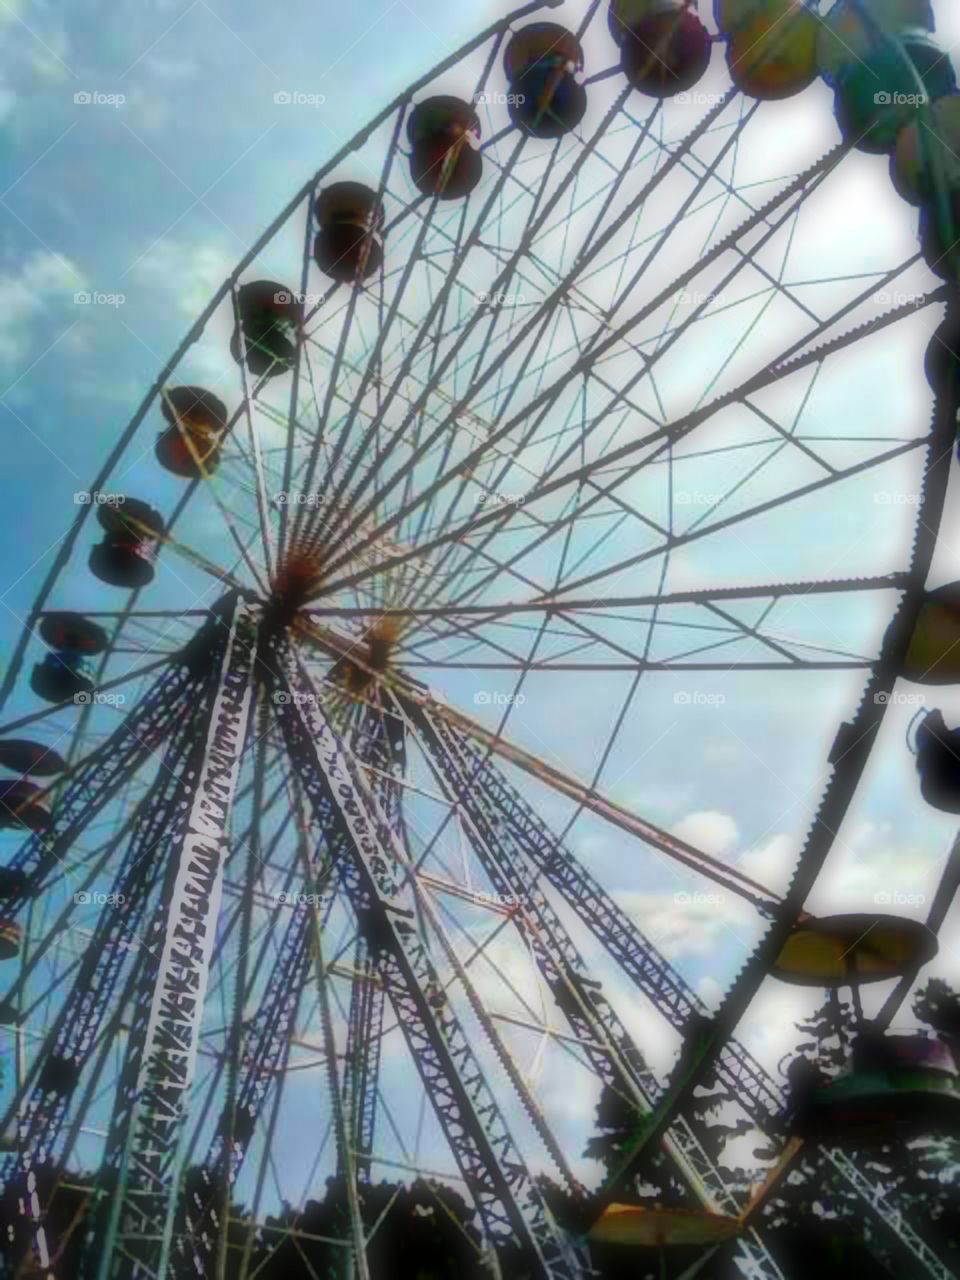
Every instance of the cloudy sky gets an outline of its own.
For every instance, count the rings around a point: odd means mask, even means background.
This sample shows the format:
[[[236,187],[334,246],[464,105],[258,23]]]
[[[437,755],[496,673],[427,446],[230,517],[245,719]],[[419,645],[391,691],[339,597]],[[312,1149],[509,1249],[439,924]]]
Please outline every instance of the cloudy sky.
[[[9,652],[52,554],[101,460],[196,315],[236,262],[310,175],[392,98],[508,7],[499,3],[455,5],[434,0],[369,0],[343,7],[292,0],[282,7],[239,1],[135,0],[58,5],[37,0],[0,0],[0,123],[3,187],[0,197],[0,418],[4,504],[0,516],[0,652]],[[675,685],[634,703],[631,717],[650,734],[627,734],[604,780],[605,790],[625,805],[778,890],[784,887],[823,786],[825,756],[837,724],[854,709],[859,694],[845,677],[732,677],[710,686],[715,699],[676,713]],[[899,895],[897,909],[922,918],[953,836],[953,822],[921,806],[904,737],[916,703],[903,703],[890,714],[863,790],[843,830],[812,908],[870,910],[880,894]],[[716,1000],[755,942],[758,923],[750,910],[633,847],[597,819],[578,819],[571,843],[709,1001]],[[851,204],[817,222],[820,250],[832,273],[878,272],[911,252],[917,217],[890,190],[883,160],[853,158]],[[515,723],[517,739],[581,778],[590,777],[624,688],[605,676],[563,693],[565,732],[557,734],[559,695],[535,686]],[[918,362],[934,319],[860,373],[877,387],[869,413],[929,413]],[[790,1002],[769,983],[746,1021],[743,1034],[772,1066],[790,1044]],[[835,523],[788,515],[764,535],[802,553],[820,546],[828,566],[845,515],[835,511]],[[836,142],[827,93],[819,86],[806,96],[790,127]],[[937,582],[960,578],[960,534],[954,485],[937,566]],[[944,46],[960,52],[960,14],[945,0],[937,0],[938,35]],[[953,914],[934,970],[960,983]],[[530,786],[546,817],[563,827],[572,808]],[[731,571],[722,555],[687,564],[691,578]],[[883,539],[909,533],[891,518],[875,535],[897,569],[905,562]],[[835,385],[835,412],[866,417]],[[738,562],[741,575],[766,581],[764,563]],[[775,125],[755,162],[758,172],[778,143]],[[556,16],[574,26],[582,7],[567,0]],[[464,680],[447,691],[471,701],[475,687]],[[19,711],[36,708],[21,689],[11,704]],[[277,94],[301,95],[300,105],[277,103]],[[960,713],[951,692],[938,703]]]

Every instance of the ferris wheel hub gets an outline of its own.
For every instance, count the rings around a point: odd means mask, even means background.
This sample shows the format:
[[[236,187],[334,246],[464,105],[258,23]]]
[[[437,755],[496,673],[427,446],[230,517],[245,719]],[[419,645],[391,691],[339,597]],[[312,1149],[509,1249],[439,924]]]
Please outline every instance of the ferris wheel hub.
[[[350,694],[358,696],[368,691],[378,676],[386,673],[391,666],[400,632],[399,620],[392,618],[378,620],[364,632],[357,647],[356,660],[346,655],[335,663],[330,677],[344,687]]]

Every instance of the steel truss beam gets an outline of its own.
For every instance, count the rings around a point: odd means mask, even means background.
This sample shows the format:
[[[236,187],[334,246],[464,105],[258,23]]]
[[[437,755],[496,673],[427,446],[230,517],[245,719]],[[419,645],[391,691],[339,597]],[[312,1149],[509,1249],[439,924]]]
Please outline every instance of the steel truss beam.
[[[376,1128],[379,1088],[379,1076],[386,995],[384,988],[376,979],[376,962],[362,933],[357,938],[354,967],[363,977],[352,986],[343,1087],[344,1101],[350,1121],[351,1147],[356,1154],[355,1165],[358,1181],[370,1182]],[[366,708],[352,746],[357,758],[374,766],[378,772],[372,775],[371,787],[379,798],[392,829],[403,833],[402,786],[391,779],[398,773],[402,776],[405,766],[405,748],[402,725],[377,707]]]
[[[311,966],[310,936],[312,909],[298,901],[294,906],[255,1015],[244,1031],[229,1168],[231,1185],[236,1181],[273,1085],[287,1064],[297,1012]],[[355,1151],[370,1152],[373,1146],[384,995],[379,983],[362,981],[354,983],[343,1090],[352,1120],[351,1145]],[[224,1114],[203,1164],[203,1186],[184,1188],[185,1238],[175,1241],[176,1267],[185,1278],[211,1275],[220,1231],[219,1208],[222,1201],[229,1117]],[[349,844],[340,830],[322,832],[322,843],[313,860],[314,879],[306,890],[322,894],[321,925],[326,926],[335,899],[329,877],[336,862],[349,855]],[[402,750],[394,750],[384,736],[383,717],[371,712],[353,742],[355,755],[383,770],[395,760],[402,766]],[[394,820],[399,811],[398,785],[381,783],[381,792]],[[357,971],[373,970],[364,938],[358,937]],[[369,1181],[370,1161],[362,1157],[355,1164],[360,1181]]]
[[[255,1016],[244,1030],[243,1047],[229,1160],[230,1184],[235,1182],[248,1151],[257,1122],[267,1102],[271,1087],[287,1063],[298,1008],[309,973],[310,958],[309,937],[311,911],[306,905],[297,904],[289,921]],[[223,1176],[227,1163],[228,1115],[224,1113],[203,1165],[204,1187],[184,1189],[184,1210],[187,1238],[174,1241],[176,1274],[194,1278],[212,1275],[220,1227],[219,1210],[224,1193]],[[327,894],[322,909],[325,925],[333,899]],[[309,889],[320,889],[319,881]]]
[[[710,1015],[700,998],[587,870],[554,836],[535,812],[484,753],[461,732],[435,715],[427,720],[457,743],[458,756],[468,764],[470,793],[481,793],[522,851],[654,1006],[687,1039]],[[912,1258],[920,1273],[941,1280],[949,1276],[943,1263],[889,1197],[866,1179],[849,1156],[837,1148],[822,1151],[849,1189],[856,1192],[879,1232]],[[745,1047],[732,1037],[725,1042],[714,1063],[715,1074],[748,1117],[764,1132],[772,1132],[785,1109],[785,1092]],[[422,705],[411,703],[412,714],[427,717]],[[658,1081],[657,1096],[663,1096],[664,1085]]]
[[[178,665],[162,676],[115,732],[72,771],[69,781],[59,798],[49,826],[27,839],[10,862],[9,867],[24,874],[24,887],[5,901],[5,915],[15,916],[26,906],[34,890],[61,859],[77,838],[164,740],[183,713],[183,697],[197,680],[188,666]]]
[[[5,1186],[15,1185],[19,1202],[31,1217],[35,1259],[41,1267],[57,1267],[56,1243],[45,1226],[48,1177],[52,1195],[58,1167],[57,1150],[74,1092],[111,1008],[130,950],[129,937],[139,935],[148,904],[167,858],[183,784],[183,769],[196,728],[198,701],[184,707],[182,694],[178,701],[183,717],[137,816],[137,820],[112,888],[121,906],[101,913],[69,992],[32,1071],[32,1088],[28,1082],[17,1092],[0,1124],[0,1133],[16,1118],[18,1131],[18,1154],[6,1161],[0,1179]],[[57,1078],[57,1070],[74,1074],[66,1081]]]
[[[287,654],[282,657],[288,700],[276,708],[291,755],[318,823],[325,831],[333,824],[350,833],[354,855],[337,867],[339,877],[375,958],[378,975],[389,997],[428,1096],[479,1213],[491,1247],[521,1247],[535,1276],[561,1280],[576,1280],[583,1272],[564,1233],[557,1228],[508,1128],[491,1087],[449,1002],[431,1004],[429,993],[443,990],[439,975],[411,921],[415,909],[430,917],[433,908],[416,889],[414,876],[401,874],[408,860],[377,796],[366,786],[359,767],[329,723],[306,675]],[[498,1035],[486,1017],[484,1029],[494,1044]]]
[[[111,1120],[98,1190],[112,1195],[106,1239],[95,1245],[97,1280],[137,1280],[167,1275],[177,1197],[179,1145],[196,1060],[201,1020],[222,890],[225,837],[250,719],[257,640],[255,609],[239,600],[224,621],[225,640],[205,736],[199,740],[184,795],[190,797],[168,866],[162,896],[152,931],[158,942],[155,961],[144,965],[137,1006]]]
[[[472,845],[496,893],[524,904],[519,917],[535,961],[575,1036],[581,1041],[598,1079],[649,1112],[663,1088],[599,987],[587,978],[586,964],[571,937],[541,890],[539,872],[525,855],[483,784],[476,786],[475,763],[463,751],[464,743],[441,719],[433,719],[422,705],[406,701],[401,707],[423,737],[435,775],[453,804],[467,817],[476,837]],[[741,1208],[686,1117],[678,1116],[663,1144],[682,1178],[704,1208],[736,1217]],[[753,1280],[782,1280],[782,1273],[755,1231],[738,1242],[746,1275]]]

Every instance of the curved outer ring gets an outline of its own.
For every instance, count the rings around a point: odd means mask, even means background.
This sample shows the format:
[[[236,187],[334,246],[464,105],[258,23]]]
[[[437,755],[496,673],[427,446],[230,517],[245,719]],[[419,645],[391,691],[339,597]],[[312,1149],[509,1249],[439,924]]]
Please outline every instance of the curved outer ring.
[[[91,493],[100,491],[133,439],[138,428],[160,394],[162,388],[192,344],[201,336],[208,321],[239,280],[241,275],[305,199],[311,196],[320,180],[339,165],[353,151],[358,150],[372,133],[421,89],[486,41],[509,28],[513,23],[544,8],[558,8],[565,0],[532,0],[527,4],[492,24],[418,79],[392,101],[347,143],[302,186],[246,253],[200,314],[159,374],[104,463],[90,489]],[[89,505],[80,505],[74,520],[34,601],[0,687],[0,712],[5,705],[17,681],[26,651],[40,615],[60,574],[67,564],[89,511]],[[170,532],[198,482],[193,482],[178,505],[166,528]],[[115,632],[115,640],[136,600],[136,593],[129,602]]]
[[[728,992],[694,1058],[656,1112],[644,1141],[644,1146],[666,1127],[673,1115],[707,1074],[714,1056],[734,1028],[776,960],[831,849],[834,833],[846,814],[869,757],[869,746],[886,712],[886,700],[876,696],[891,691],[904,660],[922,600],[944,507],[955,431],[955,395],[938,398],[915,539],[914,554],[904,595],[884,638],[880,658],[855,719],[841,730],[843,746],[784,900],[776,910],[774,923]],[[564,0],[534,0],[492,24],[414,82],[382,110],[301,187],[241,259],[204,308],[155,380],[97,475],[90,490],[99,491],[123,455],[169,377],[217,309],[258,254],[316,188],[318,183],[422,88],[482,44],[532,13],[561,6]],[[18,678],[30,638],[58,577],[67,564],[91,507],[81,505],[33,604],[0,689],[0,710],[5,704]],[[113,633],[115,642],[140,593],[134,592]],[[194,491],[196,480],[182,497],[168,526],[170,530]],[[960,320],[960,303],[951,299],[946,318]],[[103,656],[106,663],[113,647]]]

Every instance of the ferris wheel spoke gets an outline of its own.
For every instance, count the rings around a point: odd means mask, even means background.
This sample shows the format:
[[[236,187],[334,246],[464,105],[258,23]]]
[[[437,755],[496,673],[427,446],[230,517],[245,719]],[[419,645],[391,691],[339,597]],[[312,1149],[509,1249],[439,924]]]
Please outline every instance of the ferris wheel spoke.
[[[729,94],[711,110],[671,156],[663,167],[645,186],[639,195],[630,201],[623,212],[608,225],[603,233],[584,253],[574,268],[543,303],[542,311],[547,314],[556,306],[574,280],[602,250],[670,172],[686,149],[690,147],[728,103]],[[529,336],[536,319],[521,327],[518,335],[484,373],[476,387],[483,386],[499,369],[512,352]],[[364,520],[368,518],[375,504],[369,502],[365,507],[359,502],[363,489],[362,485],[352,495],[351,505],[355,504],[360,508],[343,536],[350,537]],[[532,243],[533,235],[529,230],[511,260],[510,268],[517,262],[528,243]],[[429,437],[414,455],[415,460],[433,445],[440,433],[439,429]],[[455,355],[451,350],[438,367],[437,378],[446,372]],[[510,279],[506,270],[500,273],[493,286],[494,292]],[[392,489],[404,473],[402,468],[388,481],[388,489]],[[434,386],[432,381],[421,399],[425,399]],[[335,556],[330,571],[338,567]],[[473,457],[468,455],[467,465],[472,465]],[[502,174],[497,184],[498,188],[503,180]],[[479,312],[473,323],[479,322]],[[497,433],[500,439],[506,432]],[[449,419],[444,425],[449,430]],[[415,412],[421,407],[418,401]]]
[[[823,332],[841,316],[847,312],[848,308],[843,308],[831,321],[825,322],[819,327],[819,332]],[[784,359],[790,357],[798,349],[815,339],[816,335],[812,335],[801,343],[796,344],[794,349],[786,353]],[[898,308],[894,313],[890,313],[890,319],[897,318],[904,313],[904,309]],[[934,300],[935,295],[931,295],[923,301],[923,306],[928,301]],[[911,311],[916,309],[916,304],[908,304],[907,309]],[[436,543],[430,543],[426,549],[430,549]],[[489,516],[486,522],[490,523]],[[459,533],[454,536],[461,536]],[[576,514],[582,514],[581,511]],[[478,523],[478,520],[473,523]]]
[[[811,364],[816,364],[866,332],[877,332],[935,300],[935,294],[925,296],[921,303],[911,302],[894,309],[850,334],[833,339],[823,347],[809,349],[799,356],[791,352],[810,346],[811,337],[797,342],[782,362],[756,375],[733,391],[726,393],[711,403],[679,420],[664,430],[620,446],[596,461],[542,482],[530,497],[542,498],[568,485],[578,483],[601,469],[610,470],[622,459],[647,447],[661,434],[668,434],[671,443],[692,431],[724,407],[742,400],[745,395],[754,393]],[[427,541],[418,548],[400,554],[396,559],[402,561],[426,554],[447,542],[454,542],[486,526],[506,523],[513,514],[509,510],[495,511],[472,517],[466,524],[454,527],[449,533]],[[334,591],[363,580],[364,574],[356,573],[330,583],[327,590]],[[872,461],[871,465],[891,458],[916,446],[916,442],[909,442],[900,449],[888,451]],[[566,522],[587,510],[599,499],[594,497],[562,519]],[[616,488],[636,473],[628,467],[613,483]],[[827,482],[846,477],[842,470]],[[472,589],[473,593],[482,588],[482,583]],[[821,331],[829,327],[831,321],[821,326]],[[660,447],[661,453],[669,446]]]
[[[459,712],[444,707],[436,709],[436,714],[469,735],[476,743],[509,761],[559,792],[582,803],[593,812],[634,835],[666,855],[695,868],[718,883],[729,881],[725,886],[765,912],[778,900],[777,896],[746,876],[742,876],[732,868],[718,863],[703,852],[660,830],[654,824],[631,813],[624,807],[599,795],[540,758],[482,727]]]
[[[610,567],[565,584],[564,590],[577,590],[618,573],[623,569],[683,546],[776,508],[852,478],[928,445],[928,439],[918,439],[889,450],[875,457],[842,469],[798,489],[791,494],[764,502],[689,533],[673,535],[665,547],[642,553]]]
[[[701,605],[713,600],[722,601],[775,598],[788,599],[793,596],[847,594],[852,592],[887,591],[901,590],[908,581],[907,573],[895,572],[888,574],[822,581],[810,580],[727,587],[708,587],[663,593],[622,596],[591,596],[572,600],[550,597],[543,599],[520,599],[501,604],[389,606],[384,607],[311,604],[305,612],[314,618],[334,617],[348,619],[361,619],[374,614],[387,618],[431,620],[473,615],[489,622],[527,613],[552,612],[560,608],[587,613],[602,613],[617,609],[693,604]]]
[[[268,518],[269,496],[266,491],[264,467],[259,436],[253,418],[248,380],[246,339],[243,327],[240,323],[240,306],[237,288],[234,284],[231,295],[235,322],[240,339],[240,368],[243,396],[243,409],[253,461],[258,519],[260,528],[261,550],[266,577],[269,581],[273,574],[272,536]],[[214,492],[215,499],[242,556],[247,559],[245,547],[235,532],[232,520]],[[257,581],[263,588],[263,580],[252,564],[247,562]]]
[[[449,1224],[467,1266],[508,1270],[518,1245],[531,1276],[571,1280],[587,1275],[586,1215],[616,1197],[741,1218],[752,1168],[733,1174],[715,1158],[717,1135],[693,1087],[713,1089],[738,1135],[760,1131],[775,1155],[794,1113],[784,1085],[733,1034],[830,851],[854,798],[920,603],[949,465],[953,387],[941,392],[931,435],[885,380],[923,333],[924,308],[953,300],[953,285],[928,287],[929,248],[844,264],[873,210],[858,179],[853,135],[818,159],[818,134],[792,136],[756,94],[733,88],[704,109],[631,86],[626,50],[601,72],[571,75],[572,120],[551,100],[543,129],[529,125],[519,100],[481,104],[471,87],[523,89],[515,63],[551,30],[572,56],[610,61],[604,3],[583,0],[578,35],[550,23],[515,30],[544,0],[499,21],[396,99],[305,185],[227,280],[149,394],[95,487],[172,494],[162,538],[134,550],[160,559],[154,596],[92,589],[108,645],[82,668],[98,692],[123,689],[123,733],[103,709],[17,703],[1,735],[35,729],[68,766],[38,792],[51,825],[18,839],[4,876],[25,869],[31,892],[4,903],[22,939],[2,1009],[15,1004],[16,1081],[3,1102],[22,1139],[5,1186],[26,1188],[31,1152],[44,1155],[37,1217],[16,1222],[14,1252],[32,1232],[62,1280],[81,1242],[81,1280],[296,1269],[322,1277],[332,1264],[380,1280],[378,1249],[411,1212]],[[793,883],[782,893],[682,837],[684,802],[618,802],[640,757],[648,786],[713,758],[706,716],[671,714],[670,695],[700,683],[803,708],[811,730],[789,768],[814,762],[837,700],[860,683],[865,704],[834,744]],[[718,888],[762,943],[712,1012],[698,994],[699,956],[674,964],[668,925],[655,945],[636,924],[677,880]],[[791,1171],[871,1215],[870,1239],[901,1240],[924,1275],[947,1275],[920,1239],[879,1221],[906,1212],[850,1161],[808,1143]],[[256,271],[298,285],[301,308],[267,374],[235,332],[225,372],[222,333]],[[0,694],[13,685],[39,624],[82,603],[82,511],[40,586]],[[419,174],[413,114],[477,135],[455,190]],[[573,1161],[595,1102],[621,1108],[635,1134],[611,1179]],[[785,1280],[756,1203],[726,1261],[758,1280]],[[214,462],[172,410],[199,380],[222,407]],[[79,1046],[77,1088],[64,1100],[42,1086],[64,1046]],[[320,214],[325,192],[347,178],[361,194],[334,235]],[[355,236],[361,264],[353,279],[324,270],[325,233],[334,257]],[[572,1233],[558,1229],[543,1171],[583,1214]],[[746,833],[757,794],[724,789],[724,816]],[[77,890],[123,893],[126,911],[83,914]],[[576,733],[552,733],[536,690],[558,696]],[[747,740],[740,703],[712,721],[720,736]],[[880,478],[900,508],[879,533]],[[927,925],[935,933],[949,895],[945,877]],[[164,411],[163,446],[150,440],[150,407]],[[897,283],[910,299],[889,309],[881,292]],[[665,1050],[645,1061],[647,1022]],[[209,871],[196,823],[219,850]],[[888,1018],[909,991],[905,978],[884,1006]],[[919,540],[911,561],[900,548],[911,523]],[[162,451],[176,437],[191,468]]]
[[[429,364],[423,375],[428,383],[433,381],[440,348],[439,341],[431,352]],[[414,451],[420,446],[422,434],[426,427],[426,418],[422,414],[417,422],[411,444]],[[414,476],[412,472],[407,475],[404,491],[408,498],[412,495],[414,487]],[[450,304],[452,297],[452,293],[445,299],[443,309],[438,317],[438,328],[442,321],[443,313]],[[445,445],[444,456],[444,463],[453,445],[453,438]],[[384,441],[379,439],[376,443],[376,451],[379,455],[383,450]],[[453,252],[455,256],[459,252],[458,247],[454,247]],[[378,385],[378,399],[380,399],[380,389]],[[494,324],[491,320],[491,331]],[[462,222],[460,229],[462,235]]]
[[[292,491],[294,454],[296,442],[295,425],[298,413],[307,319],[297,326],[295,337],[294,363],[291,372],[291,383],[285,425],[281,490],[286,496]],[[304,201],[304,235],[301,259],[298,298],[305,300],[308,287],[310,263],[310,251],[313,234],[312,212],[317,192],[316,182],[309,190]],[[283,563],[287,550],[289,513],[285,504],[281,504],[277,537],[278,561]]]
[[[405,356],[395,380],[394,386],[398,385],[407,375],[417,354],[431,329],[435,319],[442,314],[458,273],[456,266],[449,274],[426,316],[415,341]],[[341,483],[335,488],[332,498],[335,513],[331,536],[349,537],[353,531],[349,526],[345,533],[341,533],[336,513],[352,481],[361,458],[365,457],[375,438],[375,430],[370,428],[362,439],[352,462],[348,465]],[[465,259],[470,248],[475,244],[487,212],[494,204],[499,195],[505,180],[501,178],[486,197],[482,211],[464,244],[460,261]],[[519,155],[527,139],[522,138],[515,143],[514,156]],[[381,413],[386,415],[393,397],[389,393],[381,408]],[[432,386],[434,382],[446,368],[447,359],[427,386]],[[410,423],[405,421],[402,430]],[[370,513],[365,511],[364,518]]]
[[[376,341],[363,368],[358,389],[345,422],[339,431],[331,453],[330,463],[331,473],[336,471],[364,396],[373,378],[380,382],[376,373],[394,323],[399,314],[404,294],[409,286],[425,240],[431,227],[436,210],[436,201],[430,201],[425,217],[419,217],[416,239],[412,250],[409,254],[385,319],[381,318]],[[328,386],[328,396],[320,422],[318,440],[323,436],[328,420],[333,397],[338,387],[337,371],[345,360],[347,326],[342,326],[340,347],[334,356],[333,375]],[[389,169],[384,169],[377,197],[378,202],[382,201],[389,177]],[[398,113],[394,134],[394,146],[399,135],[401,119]],[[354,288],[353,301],[359,299],[360,285]],[[415,212],[415,206],[406,205],[406,213]],[[385,412],[385,405],[379,405],[380,413]],[[336,490],[333,500],[336,505]],[[349,482],[345,477],[344,486]]]
[[[838,147],[811,167],[776,195],[738,230],[720,241],[707,255],[605,338],[599,339],[587,356],[576,362],[549,387],[540,393],[523,409],[494,433],[493,440],[503,439],[518,425],[537,410],[543,410],[542,416],[574,377],[590,367],[617,343],[622,334],[628,332],[659,307],[664,300],[691,281],[707,262],[717,259],[734,243],[785,201],[794,198],[796,207],[807,197],[807,183],[820,184],[837,165],[845,153],[844,147]],[[374,537],[383,536],[410,513],[401,507],[394,515],[380,525],[359,546],[359,550],[370,543]],[[628,391],[647,374],[654,359],[661,357],[676,338],[675,334],[670,344],[666,344],[625,384]],[[429,499],[453,477],[449,472],[427,485],[419,497],[421,503]],[[474,393],[495,373],[504,359],[502,354],[489,367],[475,388]],[[770,238],[794,210],[790,209],[761,236],[761,244]],[[484,450],[482,446],[469,453],[460,466],[473,467],[481,458]],[[332,575],[346,563],[344,557],[333,557],[326,571]],[[404,468],[400,468],[385,484],[387,492],[394,487]],[[729,278],[741,270],[747,259],[742,258],[732,268]],[[633,451],[640,446],[634,442],[613,452],[615,457],[624,450]],[[329,589],[337,589],[350,580],[335,580]],[[551,489],[549,482],[539,488],[538,497]],[[701,303],[694,311],[689,324],[705,304]],[[588,464],[583,470],[587,476],[595,467]],[[568,454],[580,446],[575,443],[567,450]],[[359,516],[347,532],[354,532]],[[620,395],[618,390],[614,402],[607,411],[613,408]],[[472,523],[489,523],[480,517]],[[557,290],[550,300],[554,301],[560,296]],[[429,549],[432,545],[429,541],[422,550]],[[363,519],[369,513],[365,507]],[[449,428],[450,417],[445,424]]]
[[[328,385],[318,423],[317,436],[310,454],[305,475],[305,486],[308,492],[314,480],[321,442],[325,438],[340,364],[347,347],[362,292],[361,281],[356,281],[350,292],[345,317],[341,325],[338,350],[334,358],[333,376]],[[376,207],[382,207],[383,194],[388,184],[401,124],[401,114],[398,113],[394,128],[393,143],[388,150],[379,182],[376,198]],[[347,439],[348,427],[338,435],[334,445],[331,463],[334,473],[340,461],[340,452]],[[293,542],[299,542],[302,536],[309,538],[309,525],[304,531],[303,522],[306,512],[301,508],[294,523]],[[408,272],[401,279],[398,294],[401,298],[409,278]],[[424,222],[420,234],[425,238],[433,210]],[[389,331],[390,321],[395,313],[395,307],[386,323]],[[375,349],[371,359],[376,360],[378,354]],[[334,503],[338,500],[335,492]]]

